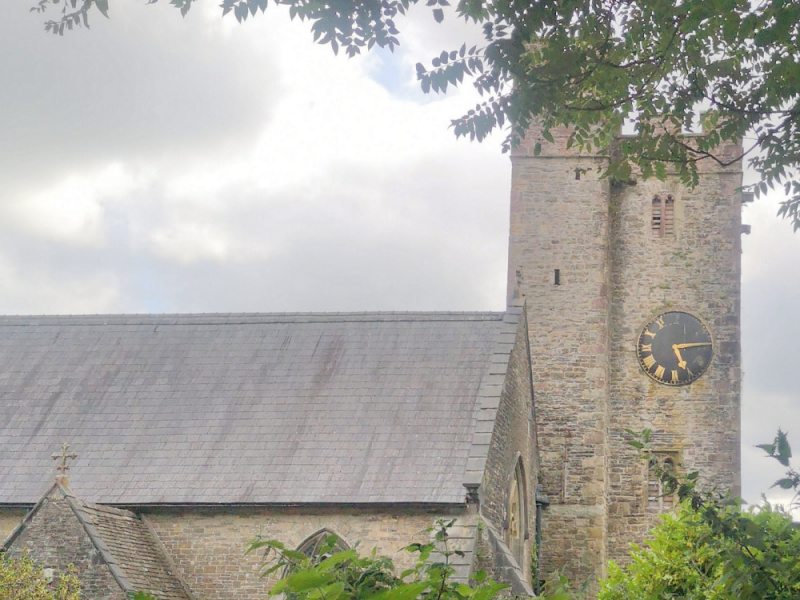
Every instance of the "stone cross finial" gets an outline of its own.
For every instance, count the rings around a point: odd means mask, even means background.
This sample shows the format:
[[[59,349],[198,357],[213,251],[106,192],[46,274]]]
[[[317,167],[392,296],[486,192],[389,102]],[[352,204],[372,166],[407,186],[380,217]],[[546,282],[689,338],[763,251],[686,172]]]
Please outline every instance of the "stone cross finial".
[[[69,452],[70,446],[66,442],[62,443],[60,452],[55,453],[51,455],[52,459],[61,461],[56,470],[59,471],[59,475],[57,475],[56,480],[63,485],[68,485],[67,471],[71,468],[67,464],[68,459],[77,459],[77,454]]]

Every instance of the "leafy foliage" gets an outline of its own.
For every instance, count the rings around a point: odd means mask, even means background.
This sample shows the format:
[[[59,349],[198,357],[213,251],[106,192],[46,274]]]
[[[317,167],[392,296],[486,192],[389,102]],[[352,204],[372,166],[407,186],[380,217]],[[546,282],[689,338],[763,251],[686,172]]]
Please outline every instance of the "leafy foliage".
[[[0,598],[11,600],[81,600],[80,583],[76,575],[74,568],[70,567],[65,573],[57,573],[52,584],[48,582],[42,567],[26,555],[18,559],[13,559],[4,554],[0,558]]]
[[[796,558],[800,552],[800,530],[793,523],[788,513],[767,503],[750,512],[742,512],[737,499],[711,492],[702,492],[697,488],[698,474],[681,475],[673,469],[660,464],[650,450],[650,431],[646,430],[635,435],[630,444],[643,452],[650,461],[650,466],[662,481],[665,494],[677,494],[683,504],[679,514],[666,516],[661,525],[654,530],[654,538],[645,548],[634,547],[632,565],[624,571],[613,565],[598,600],[609,600],[681,597],[692,599],[736,598],[740,600],[796,599],[800,594],[800,565]],[[782,482],[788,479],[799,482],[789,464],[791,449],[786,436],[780,429],[773,443],[759,446],[789,470],[787,477],[778,481],[776,485],[786,487]],[[789,486],[797,490],[797,482]]]
[[[158,600],[157,598],[147,593],[143,592],[135,592],[132,597],[132,600]]]
[[[374,550],[369,556],[360,556],[355,549],[335,553],[336,536],[329,537],[316,556],[309,556],[286,548],[283,543],[258,537],[249,544],[248,552],[262,552],[262,577],[281,572],[283,576],[270,592],[271,596],[282,594],[294,600],[357,600],[361,599],[380,600],[491,600],[507,586],[488,580],[485,573],[474,574],[474,586],[452,582],[453,570],[450,558],[463,553],[449,547],[449,530],[454,521],[440,521],[434,531],[434,541],[424,544],[412,544],[405,549],[417,555],[416,566],[396,575],[391,558],[378,556]]]
[[[772,487],[778,487],[785,490],[794,490],[795,494],[790,503],[789,508],[794,509],[800,508],[800,474],[790,464],[790,459],[792,456],[791,449],[786,435],[783,431],[779,429],[774,440],[771,444],[762,444],[757,446],[766,452],[768,456],[778,461],[786,470],[785,475],[774,483]]]
[[[676,514],[666,514],[644,546],[634,546],[631,555],[631,564],[624,569],[612,562],[597,600],[645,600],[653,598],[685,598],[689,600],[711,600],[727,598],[751,599],[796,598],[800,589],[800,565],[796,559],[800,546],[800,530],[793,527],[788,515],[769,506],[752,513],[740,513],[735,507],[728,507],[719,514],[720,522],[733,527],[727,530],[708,522],[705,515],[684,504]]]
[[[778,214],[791,219],[796,230],[800,222],[800,0],[492,0],[458,0],[456,15],[483,25],[484,44],[443,51],[428,66],[417,64],[417,76],[424,91],[442,92],[469,79],[486,99],[452,123],[456,135],[482,140],[495,128],[511,124],[505,150],[517,141],[534,119],[543,123],[542,139],[550,140],[553,127],[571,126],[570,144],[587,150],[607,148],[616,138],[625,119],[637,115],[639,136],[626,138],[616,147],[606,175],[626,181],[635,167],[646,177],[664,178],[672,168],[686,185],[697,185],[699,164],[707,161],[724,167],[745,156],[761,178],[753,188],[757,196],[781,186],[789,199],[782,204]],[[289,7],[291,17],[310,21],[314,39],[352,56],[375,46],[392,49],[399,44],[396,19],[421,0],[272,0]],[[94,8],[107,17],[109,0],[64,0],[60,19],[46,21],[44,29],[57,34],[88,23],[87,14]],[[267,8],[268,0],[221,0],[222,14],[232,13],[241,22]],[[736,143],[746,135],[750,137],[741,157],[718,151],[727,141]],[[448,0],[425,0],[436,22],[444,21]],[[184,15],[196,0],[169,0]],[[43,12],[61,0],[37,0],[33,10]],[[703,135],[683,135],[701,124]]]

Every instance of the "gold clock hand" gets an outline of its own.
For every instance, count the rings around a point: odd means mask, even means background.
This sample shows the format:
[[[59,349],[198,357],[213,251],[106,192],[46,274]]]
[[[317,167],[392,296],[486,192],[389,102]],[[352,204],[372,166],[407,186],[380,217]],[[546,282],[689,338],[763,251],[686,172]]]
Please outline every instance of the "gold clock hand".
[[[674,344],[672,347],[675,353],[678,360],[678,367],[684,369],[686,369],[686,364],[687,364],[685,360],[683,360],[680,351],[680,347],[678,344]]]
[[[673,345],[673,349],[677,350],[682,349],[694,347],[709,346],[713,345],[709,342],[704,343],[689,343],[677,344]]]

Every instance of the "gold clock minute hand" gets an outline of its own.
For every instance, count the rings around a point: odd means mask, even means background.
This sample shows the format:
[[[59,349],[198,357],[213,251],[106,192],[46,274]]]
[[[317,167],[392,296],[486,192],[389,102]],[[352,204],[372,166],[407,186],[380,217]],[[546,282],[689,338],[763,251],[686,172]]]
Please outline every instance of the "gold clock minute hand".
[[[683,360],[680,351],[680,345],[674,344],[672,347],[675,353],[678,360],[678,367],[685,370],[687,364],[685,360]]]
[[[709,346],[713,345],[709,342],[704,343],[692,343],[674,344],[672,349],[676,350],[694,347]]]

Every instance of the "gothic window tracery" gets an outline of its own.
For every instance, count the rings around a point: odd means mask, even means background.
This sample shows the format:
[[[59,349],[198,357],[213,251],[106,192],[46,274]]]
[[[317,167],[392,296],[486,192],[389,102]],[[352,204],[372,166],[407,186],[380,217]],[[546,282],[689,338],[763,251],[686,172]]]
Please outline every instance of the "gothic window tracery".
[[[524,564],[525,552],[524,540],[527,536],[527,498],[524,471],[521,459],[518,459],[509,486],[508,498],[506,512],[505,542],[521,566]]]
[[[322,528],[312,534],[299,544],[296,550],[312,559],[312,563],[317,564],[328,557],[339,552],[342,552],[350,549],[350,545],[345,542],[338,534],[327,528]],[[284,569],[282,575],[284,578],[291,574],[296,570],[297,566],[290,563]],[[283,600],[298,600],[297,594],[292,593],[282,594]]]
[[[317,561],[325,558],[330,555],[350,549],[349,545],[343,541],[341,537],[327,528],[322,528],[307,538],[298,546],[297,551],[302,553]]]

